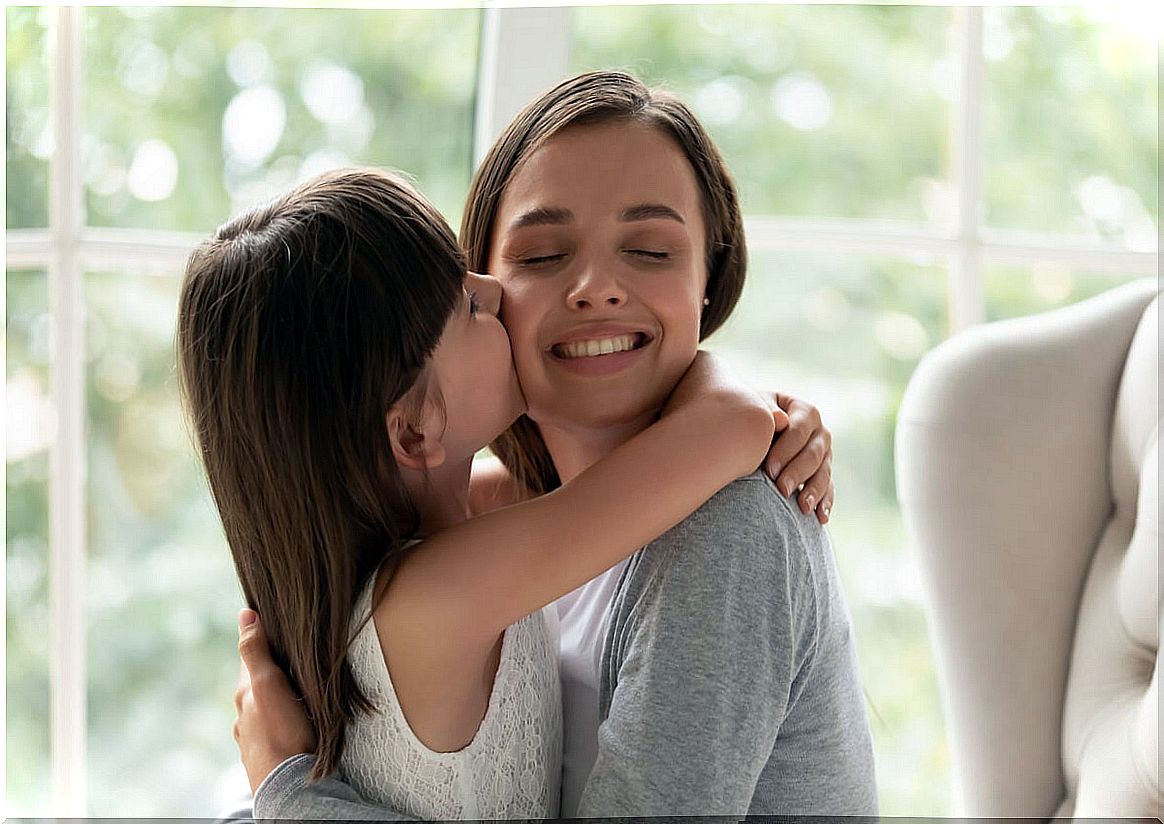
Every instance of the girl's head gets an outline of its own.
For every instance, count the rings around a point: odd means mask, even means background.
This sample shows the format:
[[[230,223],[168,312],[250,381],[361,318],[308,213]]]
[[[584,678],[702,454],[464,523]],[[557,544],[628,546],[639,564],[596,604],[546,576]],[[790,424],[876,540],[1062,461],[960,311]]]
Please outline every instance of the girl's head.
[[[325,174],[223,225],[191,254],[180,296],[177,343],[180,384],[248,605],[260,610],[276,656],[295,678],[320,737],[319,775],[334,768],[342,751],[344,722],[366,704],[344,663],[356,588],[418,529],[417,510],[408,493],[407,474],[474,451],[503,429],[521,410],[506,337],[495,316],[500,288],[489,279],[473,275],[473,309],[483,302],[480,322],[470,310],[464,256],[444,219],[406,181],[375,170],[347,170]],[[466,408],[475,379],[501,385],[479,416]]]
[[[513,341],[515,360],[531,413],[540,422],[599,427],[652,416],[694,355],[695,345],[725,322],[742,292],[746,261],[742,220],[733,181],[716,147],[691,111],[675,95],[653,90],[621,72],[594,72],[569,79],[528,105],[498,138],[473,180],[461,234],[471,266],[492,272],[506,287],[505,320]],[[589,324],[601,333],[638,330],[636,345],[660,350],[639,355],[635,368],[615,376],[566,369],[554,356],[557,337],[587,337]],[[524,417],[493,445],[508,467],[535,491],[547,491],[559,482],[536,426]],[[636,268],[627,253],[661,251],[667,243],[682,247],[664,267]],[[659,218],[660,210],[634,210],[659,205],[675,208],[682,220]],[[648,219],[621,221],[627,210]],[[535,259],[537,278],[525,261]],[[592,288],[607,292],[597,296],[585,293]],[[693,199],[695,209],[680,208]]]

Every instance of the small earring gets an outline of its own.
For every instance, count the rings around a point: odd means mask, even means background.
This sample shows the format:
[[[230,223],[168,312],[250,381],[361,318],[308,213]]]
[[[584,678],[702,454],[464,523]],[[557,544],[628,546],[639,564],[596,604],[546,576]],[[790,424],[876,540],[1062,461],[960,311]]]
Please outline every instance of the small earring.
[[[704,307],[706,307],[710,305],[710,300],[706,297],[704,297],[702,302]]]

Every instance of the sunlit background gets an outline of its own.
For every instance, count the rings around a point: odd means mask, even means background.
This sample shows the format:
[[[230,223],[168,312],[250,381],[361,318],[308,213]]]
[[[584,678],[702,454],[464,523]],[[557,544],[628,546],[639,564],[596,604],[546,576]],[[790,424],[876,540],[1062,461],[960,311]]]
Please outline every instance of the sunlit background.
[[[483,13],[478,9],[408,10],[84,8],[81,164],[86,228],[129,230],[145,244],[160,233],[205,233],[236,211],[325,168],[356,162],[405,169],[456,227],[471,173]],[[172,348],[180,262],[168,267],[127,259],[85,271],[86,524],[87,812],[95,816],[193,816],[214,814],[245,785],[231,735],[238,589],[220,528],[179,414]],[[680,93],[703,118],[734,170],[750,225],[781,219],[950,231],[959,213],[951,142],[960,91],[956,9],[918,6],[749,6],[597,6],[571,12],[569,71],[619,66]],[[876,750],[882,810],[887,815],[951,815],[949,763],[917,566],[907,546],[894,496],[892,441],[896,408],[914,366],[951,332],[951,260],[935,252],[848,252],[823,246],[799,250],[753,242],[748,286],[732,321],[710,342],[765,386],[795,392],[819,405],[835,436],[838,499],[830,530],[853,613]],[[1158,14],[1143,5],[1125,9],[1054,7],[987,8],[982,17],[981,196],[977,206],[985,230],[1037,233],[1071,244],[1156,253],[1158,231]],[[49,659],[49,457],[57,417],[50,388],[52,333],[46,268],[15,266],[10,252],[6,280],[7,813],[53,815]],[[51,9],[6,9],[6,225],[11,239],[49,226]],[[1069,304],[1130,279],[1119,267],[1032,260],[981,263],[982,319],[996,320]]]

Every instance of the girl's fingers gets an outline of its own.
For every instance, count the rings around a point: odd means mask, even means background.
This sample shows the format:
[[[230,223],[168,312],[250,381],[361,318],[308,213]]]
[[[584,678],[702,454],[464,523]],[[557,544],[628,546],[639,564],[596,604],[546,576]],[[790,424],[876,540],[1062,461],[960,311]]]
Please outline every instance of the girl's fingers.
[[[831,478],[831,469],[827,464],[815,473],[804,485],[798,496],[798,504],[802,512],[806,514],[814,512],[821,502],[827,492]]]
[[[822,525],[827,524],[831,516],[833,501],[835,497],[835,484],[830,480],[829,488],[824,498],[818,506],[816,511],[817,517]]]
[[[776,482],[777,486],[786,497],[790,494],[791,490],[786,490],[783,484],[789,480],[788,468],[801,452],[809,441],[811,431],[790,427],[779,433],[769,451],[764,462],[765,472],[772,480]],[[799,478],[792,485],[793,490],[800,482]],[[803,472],[803,476],[807,477],[808,472]]]
[[[802,513],[807,514],[811,513],[818,509],[825,500],[831,486],[831,459],[826,459],[819,469],[806,481],[798,495],[797,502]]]
[[[786,497],[790,496],[811,479],[830,457],[826,440],[816,432],[791,458],[776,480],[777,487]],[[825,491],[825,487],[816,491],[816,501]]]

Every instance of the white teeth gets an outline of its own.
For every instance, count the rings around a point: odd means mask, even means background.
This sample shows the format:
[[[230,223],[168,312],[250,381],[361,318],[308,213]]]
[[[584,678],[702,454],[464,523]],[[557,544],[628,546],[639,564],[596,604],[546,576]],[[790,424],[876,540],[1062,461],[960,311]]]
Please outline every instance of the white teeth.
[[[632,334],[607,338],[560,344],[554,347],[556,353],[561,357],[570,358],[591,357],[631,350],[635,346],[636,336]]]

